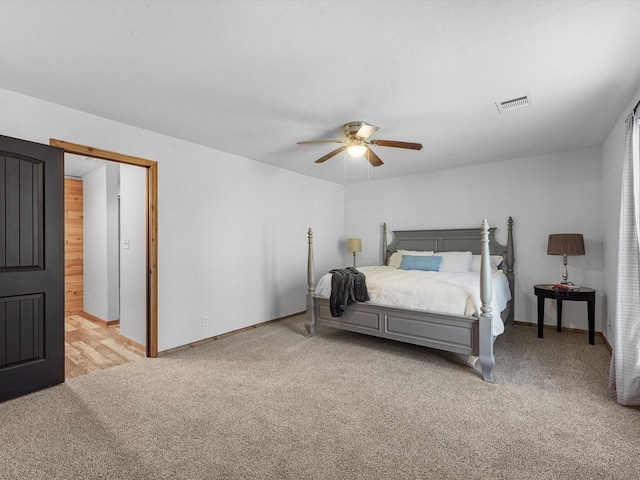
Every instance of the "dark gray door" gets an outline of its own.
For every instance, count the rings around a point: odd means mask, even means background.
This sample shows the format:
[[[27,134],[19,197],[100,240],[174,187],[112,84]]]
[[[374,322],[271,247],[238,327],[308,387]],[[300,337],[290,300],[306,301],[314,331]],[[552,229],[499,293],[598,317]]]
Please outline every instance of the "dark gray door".
[[[17,139],[0,136],[0,402],[64,381],[64,203],[63,149]]]

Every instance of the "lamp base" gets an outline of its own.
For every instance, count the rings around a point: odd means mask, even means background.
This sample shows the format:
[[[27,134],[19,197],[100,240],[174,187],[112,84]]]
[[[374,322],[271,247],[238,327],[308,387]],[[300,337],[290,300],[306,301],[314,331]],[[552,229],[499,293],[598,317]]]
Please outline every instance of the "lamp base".
[[[561,283],[561,284],[565,285],[569,285],[568,278],[567,259],[567,253],[563,254],[563,275],[562,273],[563,279]]]

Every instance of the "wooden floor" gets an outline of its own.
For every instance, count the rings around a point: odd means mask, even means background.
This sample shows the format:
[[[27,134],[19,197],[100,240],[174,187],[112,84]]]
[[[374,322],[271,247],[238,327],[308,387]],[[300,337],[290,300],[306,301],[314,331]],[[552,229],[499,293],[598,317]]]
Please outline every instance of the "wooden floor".
[[[145,353],[135,346],[127,343],[125,338],[120,335],[118,325],[104,326],[84,318],[79,315],[72,315],[65,318],[65,379],[71,379],[92,372],[139,360],[145,358]]]

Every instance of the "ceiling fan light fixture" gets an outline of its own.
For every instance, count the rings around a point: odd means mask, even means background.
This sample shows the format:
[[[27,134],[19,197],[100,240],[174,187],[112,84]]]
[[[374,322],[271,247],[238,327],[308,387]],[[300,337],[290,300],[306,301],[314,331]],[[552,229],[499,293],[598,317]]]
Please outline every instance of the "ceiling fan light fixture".
[[[380,166],[384,164],[378,156],[368,145],[418,150],[422,149],[422,144],[418,143],[379,139],[369,140],[369,137],[378,130],[378,127],[373,126],[364,122],[350,122],[344,125],[346,139],[336,140],[319,140],[296,142],[299,144],[340,144],[343,145],[316,160],[315,163],[322,163],[344,151],[345,153],[345,169],[346,167],[346,153],[354,158],[361,157],[366,154],[366,159],[371,166],[376,167]]]
[[[355,158],[356,158],[360,157],[364,155],[367,149],[366,146],[359,144],[355,144],[348,147],[347,146],[347,151],[349,155]]]

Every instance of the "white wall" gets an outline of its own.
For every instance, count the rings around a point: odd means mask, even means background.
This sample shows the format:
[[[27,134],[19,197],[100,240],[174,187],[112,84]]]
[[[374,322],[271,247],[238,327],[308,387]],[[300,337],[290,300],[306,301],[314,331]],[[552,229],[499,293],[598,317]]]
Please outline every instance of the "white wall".
[[[621,182],[625,135],[625,120],[640,99],[640,89],[630,101],[628,106],[621,114],[602,147],[602,179],[604,196],[602,208],[603,212],[604,248],[604,281],[606,294],[609,301],[607,305],[606,318],[607,327],[604,331],[610,345],[614,345],[615,337],[613,327],[615,316],[615,296],[617,281],[617,261],[618,251],[620,208]]]
[[[119,171],[120,165],[116,163],[108,163],[106,166],[106,222],[107,274],[108,296],[108,320],[113,320],[118,319],[120,314],[119,309],[120,302],[119,271],[118,260],[119,256],[118,241],[118,226],[119,222],[118,203],[118,193]]]
[[[117,320],[119,316],[118,270],[117,266],[118,250],[117,232],[118,224],[117,201],[117,165],[105,165],[83,177],[83,262],[84,296],[83,308],[85,312],[106,321]]]
[[[516,276],[516,320],[534,322],[536,318],[533,284],[558,280],[561,274],[561,259],[545,255],[547,234],[566,230],[585,234],[587,256],[569,258],[569,273],[572,281],[598,288],[596,328],[600,327],[604,302],[603,291],[602,169],[600,148],[595,148],[429,173],[424,175],[351,185],[343,187],[239,157],[0,89],[0,134],[43,143],[56,138],[158,161],[159,228],[159,347],[160,351],[304,310],[306,283],[306,233],[309,226],[314,228],[316,275],[340,264],[350,264],[351,259],[344,251],[344,239],[353,235],[363,238],[363,251],[358,258],[358,265],[380,262],[380,225],[386,221],[391,229],[468,227],[478,225],[485,216],[492,226],[498,226],[497,240],[506,242],[506,217],[513,215],[515,222]],[[586,329],[586,316],[582,302],[566,302],[565,326]],[[547,306],[547,323],[554,323],[555,307]],[[488,193],[479,194],[480,183],[494,185]],[[209,316],[209,327],[202,327],[202,316]]]
[[[5,90],[0,89],[0,134],[47,144],[50,137],[158,161],[158,322],[160,351],[305,310],[307,229],[313,226],[315,233],[316,271],[328,270],[343,260],[338,245],[344,234],[344,187],[273,167],[254,161],[91,115]],[[202,327],[202,318],[209,316],[209,326]]]
[[[483,218],[487,218],[490,225],[497,227],[496,236],[500,243],[506,243],[507,218],[511,215],[514,219],[516,321],[537,323],[537,310],[533,288],[534,284],[560,281],[562,272],[561,257],[546,255],[547,238],[550,233],[575,232],[584,234],[586,255],[582,257],[569,257],[569,278],[575,283],[598,289],[596,309],[596,329],[600,330],[604,302],[602,297],[603,275],[601,196],[601,153],[599,147],[435,172],[427,174],[346,186],[345,196],[345,237],[362,237],[363,251],[358,261],[359,265],[380,263],[381,259],[381,225],[386,222],[390,230],[480,227]],[[586,304],[581,302],[564,302],[563,326],[587,330]],[[555,324],[556,305],[547,301],[545,323]],[[481,185],[487,185],[486,191],[480,191]],[[350,262],[345,254],[344,263]]]
[[[147,250],[146,237],[146,168],[122,164],[120,168],[120,333],[130,339],[142,345],[146,345],[146,307],[147,267],[146,254]]]
[[[106,209],[106,168],[102,167],[83,177],[83,258],[84,297],[83,308],[86,312],[105,320],[108,309],[107,304],[108,290],[104,273],[106,269],[106,224],[104,216]]]

